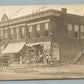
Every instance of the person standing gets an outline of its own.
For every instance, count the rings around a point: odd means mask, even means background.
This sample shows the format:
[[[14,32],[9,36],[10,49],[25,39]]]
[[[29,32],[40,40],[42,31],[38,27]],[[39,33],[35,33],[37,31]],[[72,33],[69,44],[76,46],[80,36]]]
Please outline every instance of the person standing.
[[[2,71],[7,71],[7,65],[8,63],[6,58],[3,58],[2,69]]]
[[[46,55],[46,59],[47,65],[49,63],[49,59],[48,55]]]

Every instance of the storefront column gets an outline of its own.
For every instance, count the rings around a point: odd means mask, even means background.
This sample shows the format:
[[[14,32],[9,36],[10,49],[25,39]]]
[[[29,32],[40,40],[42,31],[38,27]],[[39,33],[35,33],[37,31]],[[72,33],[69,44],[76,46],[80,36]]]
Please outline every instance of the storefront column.
[[[22,64],[22,56],[20,56],[20,64]]]

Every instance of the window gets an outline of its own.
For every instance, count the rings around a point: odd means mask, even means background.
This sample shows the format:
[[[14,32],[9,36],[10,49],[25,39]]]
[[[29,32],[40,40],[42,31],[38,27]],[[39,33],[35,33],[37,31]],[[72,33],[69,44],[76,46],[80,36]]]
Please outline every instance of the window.
[[[36,37],[40,37],[40,24],[38,24],[36,28],[37,28],[36,33]]]
[[[78,38],[78,32],[74,32],[74,37],[77,38]]]
[[[9,38],[8,37],[8,33],[6,31],[5,35],[5,39]]]
[[[74,25],[74,36],[75,38],[79,38],[79,26],[78,25]]]
[[[32,32],[32,26],[29,26],[29,32]]]
[[[3,30],[1,30],[0,33],[1,39],[3,39]]]
[[[83,39],[84,39],[84,26],[80,26],[80,38]]]
[[[48,23],[45,23],[45,36],[48,36],[49,31],[48,33],[49,25]]]
[[[49,26],[49,24],[47,23],[45,23],[45,30],[48,30]]]
[[[37,31],[40,31],[40,24],[38,24],[37,27]]]
[[[25,27],[22,27],[22,34],[24,37],[25,33]]]
[[[25,27],[21,27],[21,33],[20,31],[21,37],[22,38],[23,38],[25,34]]]
[[[18,40],[19,38],[19,28],[16,28],[17,38]]]
[[[79,26],[78,25],[74,25],[74,30],[75,32],[79,32]]]
[[[29,36],[28,34],[29,38],[31,38],[32,28],[32,26],[29,26]]]
[[[8,37],[8,30],[9,29],[5,28],[5,39],[9,38]]]
[[[68,31],[71,31],[72,33],[72,24],[68,24]]]
[[[13,32],[14,34],[13,29],[14,28],[10,29],[10,39],[13,39]]]
[[[68,24],[68,37],[73,37],[73,33],[72,24]]]

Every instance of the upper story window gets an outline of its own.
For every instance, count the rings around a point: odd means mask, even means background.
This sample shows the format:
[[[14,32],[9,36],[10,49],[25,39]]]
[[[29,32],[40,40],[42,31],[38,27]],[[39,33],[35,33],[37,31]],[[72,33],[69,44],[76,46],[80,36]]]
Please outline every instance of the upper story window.
[[[5,28],[5,39],[9,38],[8,37],[8,28]]]
[[[13,29],[14,28],[10,29],[10,38],[13,39],[13,35],[14,33]]]
[[[9,38],[8,37],[8,33],[6,31],[5,35],[5,39]]]
[[[73,37],[73,29],[72,24],[68,24],[68,37]]]
[[[75,38],[79,38],[79,26],[78,25],[74,25],[74,36]]]
[[[49,26],[49,23],[45,23],[45,30],[48,30]]]
[[[36,37],[40,37],[40,24],[37,24],[36,31]]]
[[[79,32],[79,26],[78,25],[74,25],[74,32]]]
[[[32,26],[30,26],[28,27],[29,33],[28,34],[28,38],[31,38],[32,30]]]
[[[72,32],[72,24],[68,24],[68,31]]]
[[[29,26],[29,32],[32,32],[32,26]]]
[[[45,36],[48,36],[49,32],[49,23],[44,23],[45,27],[44,25],[45,29]]]
[[[11,34],[13,35],[13,27],[11,30]]]
[[[17,39],[19,39],[19,27],[16,28]]]
[[[22,27],[22,33],[24,37],[25,34],[25,27]]]
[[[21,37],[22,38],[23,38],[25,34],[25,27],[21,27],[21,33],[20,31]]]
[[[0,38],[3,39],[3,30],[4,29],[0,30]]]
[[[40,31],[40,24],[37,24],[37,31]]]
[[[83,39],[84,39],[84,26],[80,26],[80,38]]]

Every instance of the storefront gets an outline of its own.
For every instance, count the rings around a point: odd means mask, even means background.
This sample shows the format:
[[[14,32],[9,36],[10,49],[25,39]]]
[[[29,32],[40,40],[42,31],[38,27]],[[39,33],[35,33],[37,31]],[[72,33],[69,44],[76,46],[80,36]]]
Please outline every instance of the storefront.
[[[18,64],[28,64],[32,63],[30,64],[35,63],[47,63],[45,62],[49,63],[52,59],[53,57],[54,60],[58,60],[59,62],[59,48],[57,44],[53,43],[51,47],[51,43],[49,40],[48,42],[44,42],[32,43],[27,43],[27,45],[24,41],[24,43],[12,43],[7,45],[5,49],[4,49],[2,53],[4,58],[5,56],[7,58],[8,56],[8,60],[10,64],[15,64],[13,65]]]
[[[44,63],[46,59],[46,56],[50,57],[51,49],[51,42],[40,42],[36,43],[30,43],[25,45],[28,47],[29,53],[29,60],[32,64],[33,62],[40,63]]]
[[[23,57],[25,56],[22,56],[26,53],[23,52],[23,49],[25,49],[25,42],[23,43],[11,43],[7,45],[5,49],[4,49],[2,53],[3,57],[9,57],[9,60],[8,60],[10,64],[22,64],[23,62]]]

